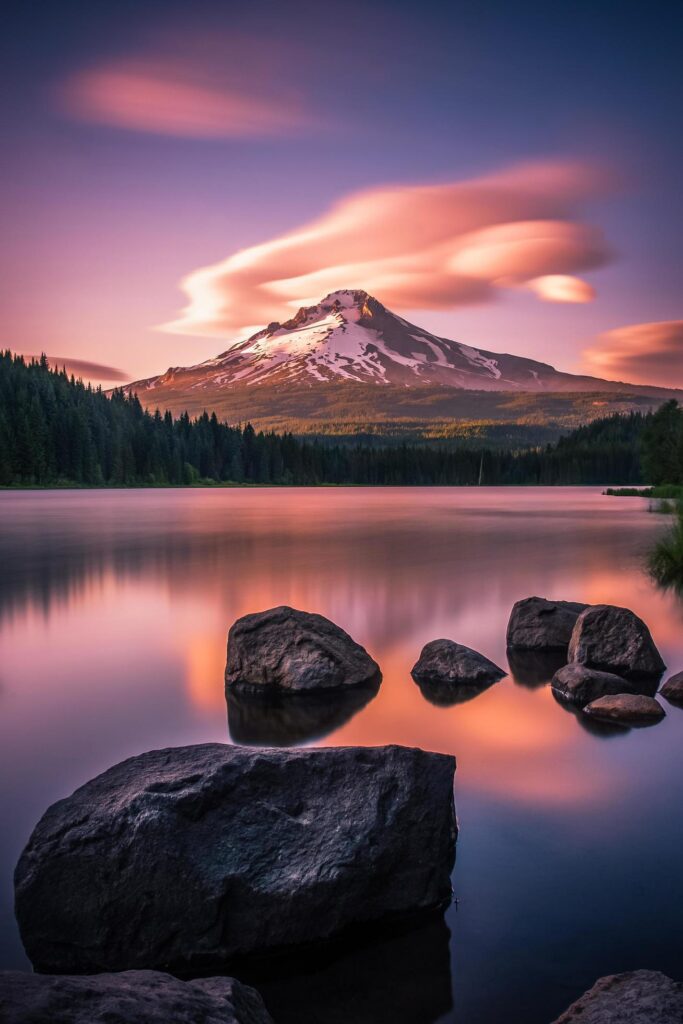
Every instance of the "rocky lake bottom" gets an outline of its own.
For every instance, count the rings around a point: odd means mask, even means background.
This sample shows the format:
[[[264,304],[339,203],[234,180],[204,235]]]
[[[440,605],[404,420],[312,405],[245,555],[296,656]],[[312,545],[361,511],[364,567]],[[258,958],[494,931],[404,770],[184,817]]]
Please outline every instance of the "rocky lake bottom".
[[[683,887],[680,870],[683,823],[683,709],[661,700],[666,714],[654,727],[623,729],[608,727],[555,698],[549,683],[556,666],[527,652],[506,652],[506,626],[514,603],[533,594],[572,602],[626,606],[646,621],[667,667],[664,678],[683,669],[683,600],[655,587],[643,569],[644,553],[664,524],[642,499],[612,499],[595,488],[386,489],[6,492],[0,495],[0,802],[0,968],[29,969],[14,918],[12,872],[30,833],[47,806],[126,757],[164,747],[211,743],[283,747],[404,745],[456,756],[455,799],[459,831],[452,883],[455,898],[446,910],[384,933],[368,933],[265,968],[248,965],[236,976],[257,986],[277,1023],[432,1024],[548,1024],[602,975],[647,968],[681,980],[683,969]],[[295,698],[260,704],[238,693],[224,697],[227,628],[239,617],[280,604],[325,614],[362,644],[382,669],[382,683],[337,697]],[[441,637],[469,646],[502,668],[503,678],[454,702],[441,689],[410,675],[424,645]]]

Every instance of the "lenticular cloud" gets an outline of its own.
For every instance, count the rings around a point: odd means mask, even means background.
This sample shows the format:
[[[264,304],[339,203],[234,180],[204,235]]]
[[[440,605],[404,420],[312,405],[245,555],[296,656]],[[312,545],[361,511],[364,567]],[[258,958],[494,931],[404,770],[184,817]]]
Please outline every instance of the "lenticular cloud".
[[[668,387],[683,387],[683,320],[675,320],[629,325],[603,333],[594,346],[584,351],[584,363],[589,371],[606,375],[613,379],[647,383]]]
[[[581,203],[605,187],[604,174],[578,163],[531,163],[485,177],[439,185],[379,187],[344,198],[318,219],[290,233],[231,255],[219,263],[192,271],[180,283],[189,299],[179,318],[161,328],[174,333],[212,335],[241,332],[290,315],[293,308],[319,300],[320,296],[337,288],[365,289],[394,309],[447,309],[462,305],[492,301],[502,289],[529,288],[543,301],[586,302],[593,298],[593,288],[575,275],[602,266],[611,256],[600,231],[577,220]]]

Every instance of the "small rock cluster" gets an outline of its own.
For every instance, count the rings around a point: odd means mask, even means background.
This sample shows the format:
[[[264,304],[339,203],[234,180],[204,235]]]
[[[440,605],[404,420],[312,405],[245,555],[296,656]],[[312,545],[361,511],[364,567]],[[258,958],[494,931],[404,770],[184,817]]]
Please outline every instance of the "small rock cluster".
[[[514,606],[508,627],[507,640],[509,649],[564,650],[567,663],[555,671],[550,683],[557,699],[575,707],[594,720],[624,726],[653,724],[666,716],[663,707],[654,697],[660,678],[666,667],[644,622],[629,609],[608,605],[588,606],[533,597],[519,602]],[[670,679],[661,692],[668,699],[678,691],[683,673]]]

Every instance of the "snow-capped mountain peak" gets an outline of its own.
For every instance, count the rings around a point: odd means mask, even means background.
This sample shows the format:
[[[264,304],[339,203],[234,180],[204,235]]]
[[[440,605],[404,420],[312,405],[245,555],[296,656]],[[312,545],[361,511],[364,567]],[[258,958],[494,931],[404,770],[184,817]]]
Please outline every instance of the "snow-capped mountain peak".
[[[376,299],[364,291],[340,289],[331,293],[315,305],[303,307],[288,321],[272,323],[246,340],[238,341],[216,358],[185,370],[170,370],[150,386],[159,386],[180,374],[192,375],[192,387],[224,387],[282,383],[316,383],[336,381],[351,381],[384,385],[418,386],[424,384],[440,384],[469,389],[536,389],[541,371],[554,372],[551,367],[528,360],[486,352],[436,336],[415,326],[388,310]]]

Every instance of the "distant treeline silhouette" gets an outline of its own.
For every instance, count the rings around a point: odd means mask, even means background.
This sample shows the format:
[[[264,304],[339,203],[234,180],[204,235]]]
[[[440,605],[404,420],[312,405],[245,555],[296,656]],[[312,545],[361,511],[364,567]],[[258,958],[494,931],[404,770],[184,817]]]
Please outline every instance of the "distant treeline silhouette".
[[[304,440],[289,433],[257,432],[251,425],[231,426],[206,413],[195,419],[145,411],[137,398],[116,390],[109,395],[50,367],[45,357],[28,362],[8,351],[0,355],[0,485],[33,485],[138,486],[187,485],[201,482],[305,485],[328,484],[384,485],[569,484],[636,484],[642,482],[641,439],[654,430],[658,446],[683,416],[674,401],[654,414],[611,415],[575,430],[554,444],[534,450],[508,451],[416,445],[368,446]],[[664,409],[666,424],[659,424]],[[672,444],[664,445],[670,457]]]

